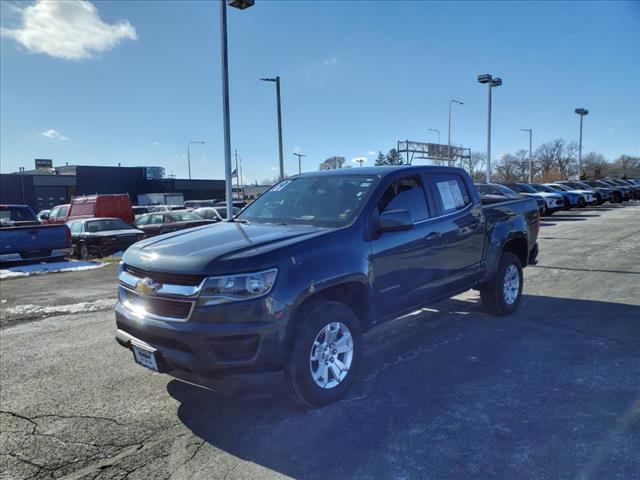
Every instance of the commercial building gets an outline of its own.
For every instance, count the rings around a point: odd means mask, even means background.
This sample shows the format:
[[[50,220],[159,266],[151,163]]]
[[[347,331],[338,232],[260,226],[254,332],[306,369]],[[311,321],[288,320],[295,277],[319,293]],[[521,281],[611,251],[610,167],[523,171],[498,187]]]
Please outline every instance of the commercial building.
[[[148,193],[182,193],[185,200],[212,199],[224,200],[225,184],[224,180],[195,180],[164,178],[164,170],[160,167],[123,167],[67,165],[60,167],[53,167],[42,160],[36,162],[38,169],[27,171],[22,171],[10,174],[0,174],[0,204],[27,204],[37,211],[50,208],[59,204],[69,203],[72,197],[81,195],[127,193],[133,205],[137,203],[138,195]]]

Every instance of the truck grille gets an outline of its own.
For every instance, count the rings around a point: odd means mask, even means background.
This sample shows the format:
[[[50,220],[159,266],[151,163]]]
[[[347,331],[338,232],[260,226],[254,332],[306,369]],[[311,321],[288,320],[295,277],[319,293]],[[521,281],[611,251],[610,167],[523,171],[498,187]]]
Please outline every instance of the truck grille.
[[[121,303],[135,310],[139,308],[150,314],[162,317],[180,320],[185,320],[189,317],[193,303],[192,301],[184,301],[165,298],[153,297],[152,296],[146,297],[141,296],[123,287],[120,287]]]
[[[137,277],[144,278],[150,278],[156,282],[162,284],[182,285],[189,286],[198,286],[205,277],[202,275],[175,274],[171,273],[163,273],[145,270],[125,264],[123,265],[124,270]]]

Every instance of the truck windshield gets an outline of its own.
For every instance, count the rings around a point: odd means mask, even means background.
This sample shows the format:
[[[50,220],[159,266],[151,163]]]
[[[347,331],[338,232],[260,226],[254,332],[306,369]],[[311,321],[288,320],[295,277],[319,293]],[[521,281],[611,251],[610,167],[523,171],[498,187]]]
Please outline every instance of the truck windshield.
[[[321,227],[339,227],[348,225],[359,211],[378,180],[376,176],[354,175],[332,175],[328,176],[307,176],[284,180],[262,195],[237,216],[239,221],[244,220],[253,223],[305,224]]]

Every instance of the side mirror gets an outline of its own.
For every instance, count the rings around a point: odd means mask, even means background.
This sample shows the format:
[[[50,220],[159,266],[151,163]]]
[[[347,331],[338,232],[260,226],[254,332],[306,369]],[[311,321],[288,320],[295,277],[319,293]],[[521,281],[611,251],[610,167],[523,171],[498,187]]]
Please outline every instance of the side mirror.
[[[380,233],[399,231],[409,230],[413,228],[413,222],[409,211],[405,209],[395,209],[382,212],[379,219],[379,229]]]
[[[48,213],[44,213],[40,215],[41,220],[47,220],[49,219],[49,215]]]

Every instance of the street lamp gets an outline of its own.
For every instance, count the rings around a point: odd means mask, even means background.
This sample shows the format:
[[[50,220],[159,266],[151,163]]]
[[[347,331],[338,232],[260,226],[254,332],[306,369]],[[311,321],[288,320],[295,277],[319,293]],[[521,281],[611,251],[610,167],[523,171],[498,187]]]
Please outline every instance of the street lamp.
[[[438,136],[438,144],[440,144],[440,131],[437,129],[429,128],[426,130],[436,132]]]
[[[299,152],[294,152],[294,155],[298,157],[299,169],[299,173],[301,173],[301,158],[305,156],[306,156],[306,154],[298,153]]]
[[[532,129],[519,129],[522,131],[528,132],[529,136],[529,167],[528,182],[532,184],[532,168],[533,170],[532,163]]]
[[[451,152],[451,107],[452,103],[456,103],[463,106],[463,102],[452,99],[452,100],[449,101],[449,106],[448,127],[448,147],[447,151],[449,162],[449,166],[451,166],[451,161],[452,157]]]
[[[576,108],[574,112],[580,116],[580,124],[579,141],[578,164],[578,180],[580,180],[582,173],[582,142],[583,120],[584,116],[588,115],[589,111],[583,108]]]
[[[280,180],[284,180],[284,165],[283,152],[282,129],[281,106],[280,83],[280,77],[276,76],[275,78],[262,78],[259,80],[270,82],[275,82],[276,86],[277,106],[278,131],[279,147],[279,156]]]
[[[226,0],[220,0],[221,52],[221,62],[223,113],[224,146],[225,162],[225,184],[227,215],[226,217],[227,221],[233,221],[233,197],[231,151],[230,130],[229,96],[228,73],[227,25],[226,8],[227,4]],[[243,10],[254,5],[254,0],[229,0],[229,6]]]
[[[205,144],[205,142],[203,141],[191,141],[187,143],[187,148],[188,168],[188,178],[191,179],[191,174],[190,155],[190,145],[193,144]]]
[[[492,88],[497,87],[502,85],[502,79],[498,77],[494,78],[489,74],[478,75],[477,79],[479,83],[488,85],[488,116],[487,139],[487,169],[486,180],[489,184],[491,180],[491,124],[492,102]]]

